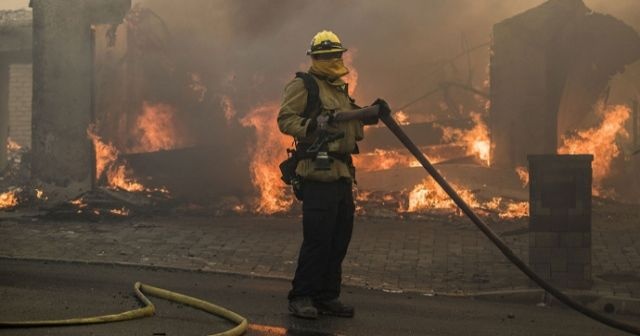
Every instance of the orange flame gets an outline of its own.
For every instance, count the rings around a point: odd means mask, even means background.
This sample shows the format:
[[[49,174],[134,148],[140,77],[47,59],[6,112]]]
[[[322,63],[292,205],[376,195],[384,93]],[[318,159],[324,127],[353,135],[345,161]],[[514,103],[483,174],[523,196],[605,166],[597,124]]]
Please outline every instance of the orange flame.
[[[408,125],[410,124],[409,120],[409,116],[403,111],[398,111],[394,113],[393,116],[396,122],[400,125]]]
[[[14,189],[3,193],[0,193],[0,209],[10,209],[15,207],[19,204],[17,195],[20,190],[18,189]]]
[[[145,187],[130,176],[131,172],[125,165],[126,164],[121,164],[114,168],[113,167],[107,171],[107,179],[110,186],[116,187],[124,190],[130,192],[135,192],[146,191]]]
[[[167,104],[160,103],[154,104],[144,101],[142,113],[138,117],[136,121],[137,128],[135,132],[138,138],[137,144],[129,151],[133,153],[150,152],[162,150],[167,150],[185,146],[186,142],[177,130],[178,121],[175,116],[176,111],[173,107]]]
[[[499,214],[499,218],[504,218],[502,219],[511,218],[518,218],[525,217],[529,215],[529,202],[517,202],[515,203],[511,203],[507,204],[507,209]]]
[[[252,182],[259,192],[259,196],[256,204],[255,211],[264,214],[271,214],[289,210],[293,203],[292,198],[285,192],[286,186],[280,181],[280,172],[278,166],[291,142],[290,138],[280,133],[276,126],[276,119],[279,109],[279,104],[272,102],[255,108],[246,116],[239,121],[244,127],[253,127],[256,132],[256,142],[250,147],[251,161],[250,166]]]
[[[515,170],[522,184],[523,189],[524,188],[528,185],[529,181],[529,173],[527,168],[523,166],[519,166],[515,168]]]
[[[444,190],[430,177],[428,177],[410,191],[408,197],[408,205],[404,211],[409,212],[414,212],[431,209],[456,209],[457,206]],[[458,193],[463,200],[471,207],[478,207],[480,204],[471,191],[463,188],[452,183],[451,185]]]
[[[604,118],[598,126],[588,129],[580,131],[574,136],[562,138],[563,145],[558,149],[558,153],[563,154],[591,154],[595,157],[592,164],[593,172],[593,186],[592,191],[595,196],[613,196],[612,190],[605,190],[602,185],[602,181],[610,172],[613,159],[620,155],[620,149],[615,141],[618,136],[625,138],[630,137],[624,126],[630,115],[630,107],[621,105],[606,107],[601,105],[596,112]]]
[[[482,116],[478,113],[473,112],[469,115],[474,123],[474,127],[469,130],[463,130],[450,127],[442,127],[444,141],[457,143],[465,146],[468,155],[473,155],[479,158],[486,166],[490,166],[490,142],[489,131],[486,123],[482,120]]]
[[[384,170],[400,167],[406,167],[419,166],[419,162],[411,155],[392,150],[375,149],[374,152],[363,154],[353,156],[354,165],[362,172]]]
[[[397,212],[424,212],[436,209],[446,209],[454,211],[460,215],[463,215],[455,203],[441,187],[430,177],[424,180],[413,188],[408,195],[408,204],[404,205],[400,201],[400,207]],[[459,195],[472,209],[481,210],[492,210],[497,212],[500,218],[509,219],[519,218],[528,216],[529,207],[528,202],[510,202],[506,201],[501,197],[495,197],[488,201],[484,202],[479,201],[473,192],[458,185],[452,183],[451,186],[456,190]],[[390,194],[385,196],[392,197]]]
[[[96,154],[96,177],[99,178],[103,173],[107,167],[117,160],[119,152],[112,144],[108,144],[102,141],[101,137],[98,136],[95,132],[95,126],[91,124],[87,130],[88,137],[92,140]]]
[[[95,132],[95,128],[92,124],[87,130],[87,135],[93,142],[96,154],[96,178],[100,178],[102,174],[106,174],[108,185],[112,187],[116,187],[128,191],[142,191],[146,189],[139,183],[129,176],[130,172],[124,163],[123,164],[115,165],[119,155],[119,151],[110,143],[105,143]]]

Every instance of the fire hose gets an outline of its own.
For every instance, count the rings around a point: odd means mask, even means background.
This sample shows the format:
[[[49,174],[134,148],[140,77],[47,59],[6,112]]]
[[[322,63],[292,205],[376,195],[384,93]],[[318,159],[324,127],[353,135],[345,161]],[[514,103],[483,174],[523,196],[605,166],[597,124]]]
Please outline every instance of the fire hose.
[[[640,335],[640,328],[623,322],[612,319],[597,312],[577,302],[550,284],[539,276],[511,250],[499,236],[480,218],[476,215],[470,207],[458,194],[435,168],[395,121],[389,113],[379,113],[380,119],[413,155],[431,176],[465,214],[503,254],[513,264],[532,280],[547,292],[571,308],[585,315],[590,318],[609,326],[636,335]]]
[[[0,328],[22,328],[56,326],[68,326],[106,323],[130,320],[153,316],[155,313],[155,306],[144,294],[144,293],[167,300],[179,303],[193,307],[214,315],[219,316],[237,324],[234,328],[220,333],[212,334],[209,336],[236,336],[244,334],[248,326],[247,319],[234,312],[206,301],[196,298],[138,282],[136,282],[134,288],[136,297],[145,305],[144,307],[114,314],[90,317],[55,320],[25,321],[0,321]]]

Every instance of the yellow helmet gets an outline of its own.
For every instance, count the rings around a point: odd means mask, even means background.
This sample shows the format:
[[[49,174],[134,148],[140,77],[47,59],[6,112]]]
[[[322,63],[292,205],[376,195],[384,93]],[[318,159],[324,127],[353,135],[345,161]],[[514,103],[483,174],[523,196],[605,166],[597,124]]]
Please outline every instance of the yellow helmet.
[[[310,49],[307,51],[307,55],[313,55],[329,53],[342,52],[348,51],[343,47],[337,35],[331,31],[324,30],[317,33],[313,38],[310,45]]]

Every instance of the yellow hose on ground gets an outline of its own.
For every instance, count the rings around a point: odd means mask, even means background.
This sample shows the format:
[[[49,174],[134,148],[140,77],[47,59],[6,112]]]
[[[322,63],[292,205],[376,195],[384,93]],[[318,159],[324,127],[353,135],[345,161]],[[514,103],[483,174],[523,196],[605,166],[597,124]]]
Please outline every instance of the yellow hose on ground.
[[[196,308],[212,314],[226,319],[238,325],[233,328],[223,332],[209,335],[210,336],[236,336],[244,334],[248,326],[247,319],[232,311],[203,300],[160,288],[136,282],[134,286],[136,297],[145,305],[144,307],[115,314],[106,315],[91,317],[56,320],[26,321],[0,321],[0,328],[20,328],[31,327],[64,326],[106,323],[129,320],[152,316],[155,314],[155,306],[143,293]]]

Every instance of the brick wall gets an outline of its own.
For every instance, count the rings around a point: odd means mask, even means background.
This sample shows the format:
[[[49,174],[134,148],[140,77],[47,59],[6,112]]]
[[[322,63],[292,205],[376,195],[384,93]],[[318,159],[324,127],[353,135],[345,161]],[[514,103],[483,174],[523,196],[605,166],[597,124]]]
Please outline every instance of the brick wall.
[[[32,128],[31,124],[32,112],[32,64],[13,64],[9,66],[9,98],[8,102],[9,116],[9,137],[23,147],[31,147],[31,132]]]

